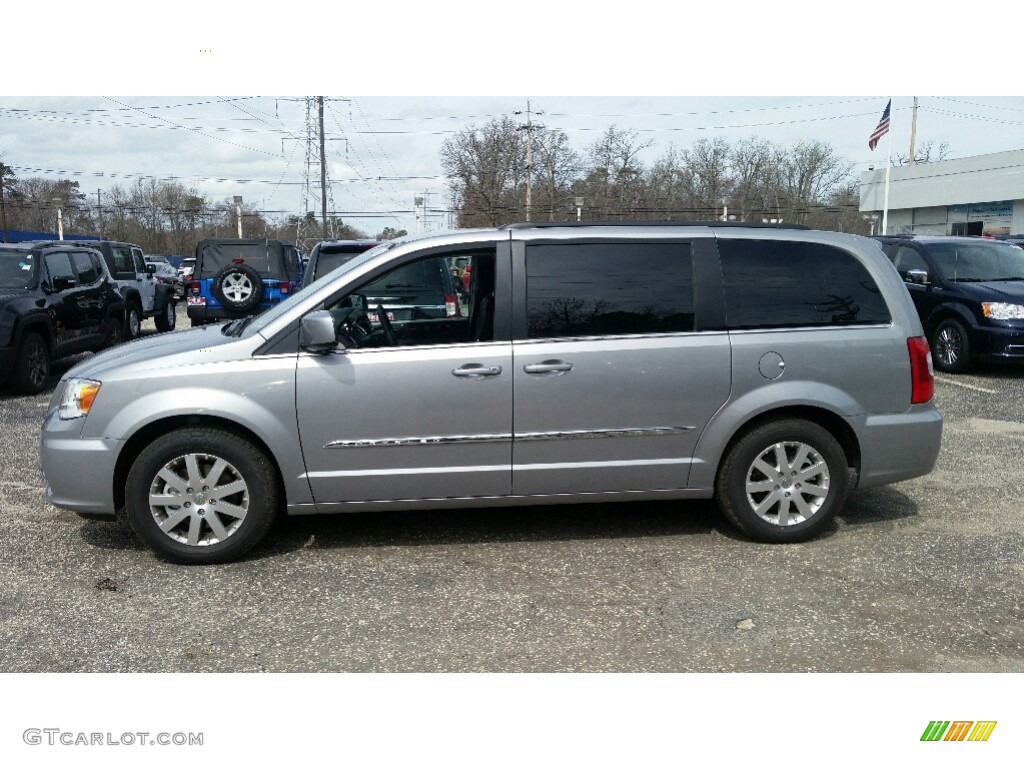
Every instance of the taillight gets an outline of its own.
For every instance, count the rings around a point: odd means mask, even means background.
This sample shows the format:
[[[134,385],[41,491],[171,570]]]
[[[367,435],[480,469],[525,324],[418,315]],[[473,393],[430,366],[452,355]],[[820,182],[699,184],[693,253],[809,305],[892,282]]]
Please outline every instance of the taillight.
[[[197,295],[200,293],[200,284],[198,280],[191,280],[189,286],[192,294]]]
[[[445,298],[446,316],[449,317],[457,317],[459,314],[459,308],[458,297],[455,295],[445,295],[444,300]]]
[[[280,292],[283,294],[288,294],[290,291],[290,281],[281,281],[279,284]]]
[[[907,343],[910,361],[912,389],[911,394],[911,404],[927,403],[932,399],[934,392],[934,373],[929,345],[925,337],[913,337],[907,339]]]

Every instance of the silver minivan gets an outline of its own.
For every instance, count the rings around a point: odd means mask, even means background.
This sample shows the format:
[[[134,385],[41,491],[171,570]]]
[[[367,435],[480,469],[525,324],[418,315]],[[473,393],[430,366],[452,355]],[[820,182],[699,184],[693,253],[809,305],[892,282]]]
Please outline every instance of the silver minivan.
[[[929,473],[938,455],[943,422],[932,401],[934,383],[929,348],[905,285],[876,242],[860,237],[790,226],[625,222],[612,224],[522,224],[391,241],[364,252],[260,316],[142,340],[93,356],[66,373],[55,391],[42,429],[41,452],[49,502],[87,517],[109,519],[122,509],[138,536],[165,558],[182,563],[215,563],[237,558],[261,541],[275,515],[646,499],[716,499],[727,519],[755,541],[789,542],[807,539],[827,528],[851,488],[868,488]],[[468,265],[471,278],[455,312],[437,314],[399,306],[401,296],[415,292],[409,274]],[[394,295],[385,308],[380,291]]]

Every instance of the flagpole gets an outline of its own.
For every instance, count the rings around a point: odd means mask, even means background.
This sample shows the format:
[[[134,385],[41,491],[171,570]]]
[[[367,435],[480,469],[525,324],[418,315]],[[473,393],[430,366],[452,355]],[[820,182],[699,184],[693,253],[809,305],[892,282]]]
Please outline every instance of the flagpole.
[[[884,235],[888,234],[887,229],[887,219],[889,199],[890,172],[891,166],[891,144],[892,136],[891,123],[892,117],[891,100],[890,102],[890,127],[888,131],[887,148],[887,154],[885,178],[882,224],[881,234]]]

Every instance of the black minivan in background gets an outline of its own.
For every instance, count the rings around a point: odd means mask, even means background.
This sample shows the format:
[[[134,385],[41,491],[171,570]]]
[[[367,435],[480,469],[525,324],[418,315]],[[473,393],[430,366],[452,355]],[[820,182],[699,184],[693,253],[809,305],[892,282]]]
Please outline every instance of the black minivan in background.
[[[920,316],[932,353],[934,365],[938,370],[953,373],[966,372],[977,361],[1024,361],[1024,249],[1008,242],[988,238],[902,235],[876,237],[904,281]]]

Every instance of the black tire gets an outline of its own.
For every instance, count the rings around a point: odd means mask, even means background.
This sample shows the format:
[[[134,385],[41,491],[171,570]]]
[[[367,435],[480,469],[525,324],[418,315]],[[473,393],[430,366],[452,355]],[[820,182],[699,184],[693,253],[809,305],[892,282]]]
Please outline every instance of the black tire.
[[[264,287],[260,274],[251,266],[244,264],[230,264],[218,271],[212,281],[212,293],[221,303],[224,307],[233,312],[244,313],[258,306],[263,297]]]
[[[138,305],[133,302],[129,302],[126,307],[125,313],[124,336],[124,340],[131,340],[138,337],[141,331],[141,313]]]
[[[950,373],[962,373],[968,371],[972,366],[970,339],[965,325],[957,319],[947,318],[937,323],[930,340],[930,345],[934,367],[938,370]]]
[[[732,446],[719,468],[716,480],[716,500],[725,517],[742,531],[755,540],[772,543],[796,542],[811,538],[828,526],[845,501],[848,489],[848,471],[845,453],[832,434],[817,424],[799,419],[785,419],[764,424],[749,431]]]
[[[174,331],[176,324],[176,304],[168,298],[165,308],[154,317],[154,321],[158,332],[163,332]]]
[[[186,428],[169,433],[157,439],[141,452],[129,472],[126,488],[127,519],[137,536],[164,559],[183,564],[206,564],[223,563],[239,558],[259,543],[268,531],[282,500],[274,464],[265,454],[243,438],[223,430],[200,428]],[[239,488],[243,488],[217,495],[215,488]],[[178,481],[172,485],[166,478],[170,475],[177,475]],[[170,501],[164,504],[151,503],[151,493],[155,499]],[[213,483],[213,488],[201,486],[204,479]],[[212,477],[218,466],[220,475]]]
[[[109,348],[124,342],[124,325],[122,319],[114,315],[110,315],[104,323],[104,348]]]
[[[19,393],[32,395],[37,394],[45,388],[50,376],[50,353],[46,340],[39,334],[32,332],[27,332],[22,339],[17,358],[13,379],[14,389]]]

